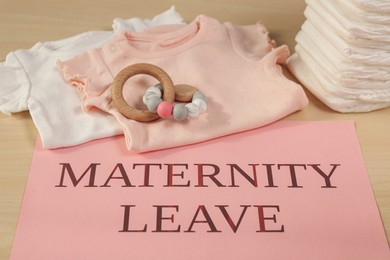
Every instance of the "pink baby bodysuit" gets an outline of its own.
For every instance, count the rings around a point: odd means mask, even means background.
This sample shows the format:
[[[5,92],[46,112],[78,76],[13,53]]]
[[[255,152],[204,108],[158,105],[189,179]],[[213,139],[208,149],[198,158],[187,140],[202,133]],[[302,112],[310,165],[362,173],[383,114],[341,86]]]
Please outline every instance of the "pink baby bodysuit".
[[[143,152],[191,144],[263,126],[277,120],[306,106],[308,101],[302,87],[284,77],[280,64],[284,64],[289,54],[288,46],[274,47],[274,43],[269,39],[267,29],[261,24],[238,26],[231,23],[221,23],[210,17],[200,15],[189,25],[160,26],[141,33],[125,32],[114,37],[101,48],[90,50],[67,61],[58,62],[66,80],[80,89],[83,94],[83,105],[88,108],[96,107],[115,116],[124,129],[127,148],[132,151]],[[195,119],[189,119],[179,122],[169,119],[160,119],[153,122],[143,123],[128,119],[119,113],[112,104],[110,85],[118,72],[125,67],[137,63],[150,63],[159,66],[169,74],[175,84],[188,84],[196,87],[206,95],[208,100],[208,110]],[[142,96],[148,87],[153,85],[158,81],[147,75],[137,75],[128,80],[122,90],[128,104],[143,110]]]

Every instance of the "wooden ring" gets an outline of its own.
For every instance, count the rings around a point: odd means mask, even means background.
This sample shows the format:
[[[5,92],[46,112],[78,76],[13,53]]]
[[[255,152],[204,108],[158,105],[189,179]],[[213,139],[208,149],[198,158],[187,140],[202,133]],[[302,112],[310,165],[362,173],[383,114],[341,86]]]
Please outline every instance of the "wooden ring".
[[[142,122],[148,122],[156,120],[160,118],[159,115],[148,110],[141,110],[130,106],[125,100],[123,96],[123,87],[126,81],[131,77],[135,75],[142,74],[146,74],[151,76],[157,79],[160,83],[163,89],[163,94],[162,99],[168,102],[173,103],[175,98],[175,91],[173,83],[171,79],[167,73],[163,70],[155,65],[143,63],[139,63],[137,64],[131,65],[121,70],[114,79],[112,86],[112,98],[114,107],[123,115],[127,118]]]
[[[198,89],[190,85],[184,84],[178,84],[174,86],[175,90],[175,101],[184,102],[191,102],[193,95]]]

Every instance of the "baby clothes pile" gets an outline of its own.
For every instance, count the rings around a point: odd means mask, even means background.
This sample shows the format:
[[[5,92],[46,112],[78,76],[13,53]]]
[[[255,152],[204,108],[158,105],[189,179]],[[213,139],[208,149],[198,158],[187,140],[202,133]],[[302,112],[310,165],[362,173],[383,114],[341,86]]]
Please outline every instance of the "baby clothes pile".
[[[112,26],[114,31],[94,31],[86,32],[62,40],[47,42],[38,42],[32,48],[15,50],[7,55],[5,62],[0,63],[0,112],[7,115],[17,112],[28,110],[38,130],[44,148],[56,148],[76,145],[97,139],[117,135],[124,132],[113,117],[107,114],[96,111],[84,112],[80,103],[80,98],[76,90],[67,84],[58,70],[56,63],[58,59],[68,59],[89,49],[99,47],[112,37],[123,31],[141,31],[148,27],[169,24],[178,24],[183,23],[183,17],[172,7],[150,19],[141,19],[136,17],[129,19],[114,18]]]
[[[386,0],[369,1],[365,0],[306,0],[307,6],[304,13],[306,20],[296,38],[297,44],[295,48],[296,53],[290,57],[288,64],[289,68],[299,81],[317,97],[333,110],[341,112],[367,112],[390,106],[390,2]]]
[[[283,75],[281,65],[285,64],[290,53],[287,46],[276,47],[275,42],[269,38],[267,29],[260,23],[249,25],[236,25],[229,22],[221,23],[214,18],[199,14],[190,24],[184,24],[176,9],[172,8],[150,20],[135,18],[127,20],[115,18],[112,32],[89,32],[59,41],[38,43],[30,49],[14,51],[7,55],[6,61],[0,64],[0,111],[6,114],[28,110],[38,130],[44,148],[56,148],[76,145],[101,138],[124,134],[127,148],[135,152],[146,152],[191,144],[260,127],[269,124],[305,107],[308,101],[302,87]],[[167,72],[175,84],[187,84],[193,86],[203,93],[207,99],[207,110],[195,119],[189,118],[181,122],[163,118],[152,122],[139,122],[125,117],[115,108],[111,95],[111,85],[118,73],[125,67],[139,63],[149,63],[160,67]],[[143,106],[142,97],[147,88],[157,83],[155,78],[142,74],[127,80],[123,90],[124,100],[130,105],[137,108]]]

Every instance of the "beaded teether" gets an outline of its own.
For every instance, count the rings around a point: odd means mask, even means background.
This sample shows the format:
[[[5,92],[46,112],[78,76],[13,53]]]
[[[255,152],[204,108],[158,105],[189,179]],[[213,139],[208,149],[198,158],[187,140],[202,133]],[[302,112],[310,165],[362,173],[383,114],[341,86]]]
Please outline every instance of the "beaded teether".
[[[203,93],[191,86],[182,84],[174,86],[168,74],[163,70],[155,65],[143,63],[139,63],[127,67],[121,70],[114,79],[112,86],[112,98],[114,107],[123,115],[127,118],[142,122],[147,122],[163,118],[168,118],[172,117],[176,120],[180,121],[186,118],[196,118],[200,113],[205,111],[207,107],[207,100]],[[142,100],[148,109],[144,110],[137,109],[128,105],[123,96],[123,87],[125,82],[131,77],[140,74],[146,74],[152,76],[160,82],[154,86],[149,88],[145,93]],[[174,100],[182,102],[192,102],[187,104],[179,103],[173,105]]]
[[[154,86],[148,88],[143,97],[143,103],[147,106],[148,110],[152,112],[156,112],[162,118],[169,118],[172,116],[175,120],[180,121],[184,120],[186,118],[197,118],[201,112],[206,111],[207,107],[207,100],[203,93],[191,86],[182,84],[180,85],[175,85],[175,100],[185,102],[193,101],[190,103],[185,104],[181,103],[177,103],[173,105],[170,103],[162,100],[161,98],[163,91],[162,85],[158,83]]]

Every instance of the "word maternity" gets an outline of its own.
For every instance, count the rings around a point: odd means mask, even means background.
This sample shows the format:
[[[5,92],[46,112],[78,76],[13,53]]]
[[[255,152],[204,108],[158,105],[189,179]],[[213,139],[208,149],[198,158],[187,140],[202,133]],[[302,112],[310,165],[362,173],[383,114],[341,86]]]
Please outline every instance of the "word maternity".
[[[245,188],[244,193],[249,188],[259,188],[274,189],[278,188],[291,189],[301,189],[305,187],[305,178],[311,178],[317,181],[311,181],[309,185],[317,185],[321,189],[338,188],[332,182],[334,174],[340,168],[340,164],[293,164],[289,163],[281,164],[248,164],[244,165],[232,164],[225,164],[221,165],[206,163],[196,163],[192,164],[180,163],[138,163],[128,164],[118,163],[109,168],[99,163],[92,163],[81,170],[76,168],[69,163],[59,163],[60,174],[56,188],[104,188],[115,187],[135,189],[140,187],[144,192],[148,189],[174,188],[178,189],[189,188],[199,190],[209,187],[227,189]],[[256,227],[254,232],[284,232],[284,225],[278,223],[276,214],[280,212],[280,205],[236,205],[240,213],[234,220],[229,212],[233,206],[227,205],[216,205],[212,206],[195,205],[191,217],[186,226],[175,222],[175,216],[180,213],[180,208],[187,205],[173,205],[169,202],[165,205],[151,205],[155,213],[155,224],[148,223],[135,227],[131,225],[131,220],[136,211],[137,205],[130,204],[120,205],[123,215],[121,232],[182,232],[186,233],[203,232],[223,232],[215,219],[221,218],[225,221],[224,226],[233,233],[238,232],[241,222],[249,212],[256,214]],[[173,191],[168,189],[164,192]]]

